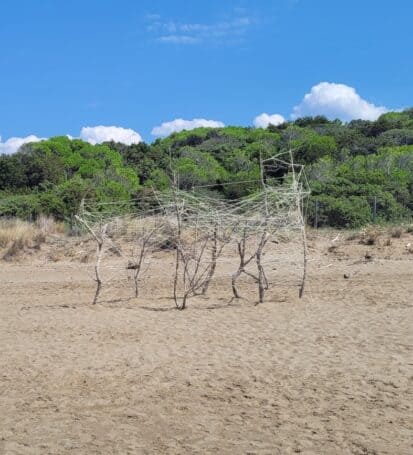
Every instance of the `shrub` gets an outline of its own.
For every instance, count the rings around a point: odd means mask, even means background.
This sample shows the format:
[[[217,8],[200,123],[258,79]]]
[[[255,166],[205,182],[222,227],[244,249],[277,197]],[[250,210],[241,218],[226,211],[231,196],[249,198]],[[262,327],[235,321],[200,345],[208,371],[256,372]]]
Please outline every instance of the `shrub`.
[[[10,218],[14,217],[23,219],[28,220],[35,219],[40,213],[40,206],[39,201],[38,194],[34,193],[35,194],[23,195],[12,195],[4,197],[0,200],[0,217],[5,217]]]
[[[40,193],[38,197],[39,208],[38,209],[39,215],[42,214],[50,216],[60,220],[64,219],[64,216],[67,211],[63,200],[59,196],[59,195],[54,192],[49,192],[45,193]]]
[[[368,224],[371,219],[371,209],[365,198],[356,196],[351,196],[347,198],[337,198],[324,195],[317,196],[318,204],[318,226],[328,226],[340,228],[356,228]],[[309,208],[308,219],[311,224],[314,224],[315,220],[315,201],[310,200]]]

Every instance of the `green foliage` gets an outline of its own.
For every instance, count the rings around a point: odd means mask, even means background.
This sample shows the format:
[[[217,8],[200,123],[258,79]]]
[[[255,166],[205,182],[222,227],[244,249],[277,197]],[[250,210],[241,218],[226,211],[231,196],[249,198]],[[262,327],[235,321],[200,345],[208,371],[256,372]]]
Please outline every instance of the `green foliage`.
[[[82,198],[90,198],[96,202],[119,199],[128,199],[139,187],[139,180],[137,174],[132,168],[125,166],[121,154],[117,151],[105,145],[94,145],[78,140],[71,140],[66,137],[57,137],[37,143],[26,144],[14,155],[0,157],[0,191],[12,191],[17,195],[1,201],[0,210],[0,216],[20,216],[25,218],[36,216],[41,213],[53,215],[57,218],[68,217],[77,211]],[[30,197],[24,194],[29,193]]]
[[[63,183],[55,188],[55,193],[63,203],[65,208],[63,212],[59,215],[69,217],[77,212],[78,212],[81,202],[83,198],[88,199],[96,200],[95,187],[92,182],[83,180],[79,175]]]
[[[37,211],[36,216],[43,214],[52,216],[56,219],[64,220],[64,215],[68,215],[69,211],[63,200],[58,193],[54,192],[43,192],[38,195],[38,202],[39,206]]]
[[[313,127],[332,123],[336,123],[336,120],[335,122],[331,122],[324,116],[318,116],[312,117],[308,116],[306,117],[302,117],[295,120],[294,125],[301,127]]]
[[[374,200],[376,207],[376,222],[400,221],[411,217],[411,212],[413,208],[413,146],[398,147],[382,149],[377,155],[357,156],[342,163],[338,164],[331,160],[320,161],[309,170],[312,192],[310,207],[310,219],[314,222],[316,201],[318,201],[318,217],[321,224],[339,227],[357,227],[373,220],[373,206]]]
[[[171,181],[166,172],[162,169],[154,169],[150,174],[149,179],[145,181],[144,187],[150,188],[153,187],[154,189],[161,190],[165,190],[170,187]]]
[[[334,156],[337,150],[337,145],[335,139],[329,136],[322,136],[314,131],[305,129],[299,131],[295,138],[291,142],[291,148],[293,149],[295,161],[304,164],[309,164],[315,162],[325,156]]]
[[[4,196],[0,198],[0,215],[6,217],[16,217],[27,220],[31,220],[36,218],[40,213],[40,207],[38,195],[36,193],[32,194],[28,194],[16,195]]]
[[[180,157],[175,159],[173,163],[173,169],[178,179],[179,185],[182,189],[191,189],[195,186],[216,184],[226,180],[227,175],[225,170],[214,157],[207,153],[198,151],[195,149],[187,147],[187,148],[183,150]]]
[[[391,129],[384,132],[378,137],[378,143],[382,146],[388,146],[393,147],[391,146],[413,145],[413,129],[403,128],[401,129]]]
[[[202,128],[176,133],[150,144],[141,143],[128,146],[114,142],[92,145],[81,140],[57,137],[44,141],[25,145],[16,153],[10,156],[0,156],[0,216],[18,216],[31,219],[41,213],[49,214],[61,219],[70,217],[78,210],[82,199],[86,198],[89,204],[114,201],[124,201],[123,207],[129,207],[131,199],[138,204],[152,204],[152,189],[166,190],[175,177],[183,190],[206,185],[202,190],[214,197],[241,198],[260,190],[260,161],[292,149],[295,162],[305,164],[312,193],[309,203],[309,221],[314,222],[316,200],[319,224],[340,227],[356,227],[373,221],[373,204],[377,210],[375,221],[382,222],[403,220],[412,216],[413,210],[413,108],[401,112],[390,112],[382,115],[376,121],[354,120],[347,124],[320,116],[302,118],[276,126],[270,125],[267,129],[231,126],[222,128]],[[288,167],[268,161],[264,171],[264,179],[280,186],[288,177]]]
[[[411,108],[405,110],[401,112],[389,112],[380,116],[377,122],[385,125],[386,126],[385,130],[397,129],[401,129],[405,128],[412,129],[413,127],[413,109]]]
[[[341,228],[355,228],[371,222],[371,209],[365,198],[358,196],[351,196],[347,198],[330,196],[326,194],[321,194],[316,200],[312,199],[309,206],[308,219],[310,224],[314,224],[317,210],[317,214],[318,226],[329,226]],[[318,205],[316,210],[316,201]]]

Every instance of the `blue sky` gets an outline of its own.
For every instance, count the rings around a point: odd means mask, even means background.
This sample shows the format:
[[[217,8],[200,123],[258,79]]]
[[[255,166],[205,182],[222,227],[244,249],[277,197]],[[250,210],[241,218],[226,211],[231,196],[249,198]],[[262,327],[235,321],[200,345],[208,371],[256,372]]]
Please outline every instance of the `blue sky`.
[[[411,21],[413,17],[413,2],[409,0],[345,0],[244,0],[174,1],[159,0],[0,0],[0,133],[3,143],[12,137],[23,138],[29,135],[40,137],[67,134],[78,137],[82,127],[113,126],[131,129],[146,141],[153,141],[152,131],[160,135],[181,127],[196,127],[200,122],[187,123],[195,119],[205,119],[226,124],[252,125],[256,117],[263,113],[269,115],[254,123],[262,127],[269,121],[299,115],[322,113],[347,120],[355,116],[373,118],[388,109],[404,108],[413,104],[413,70]],[[81,136],[97,143],[106,131],[89,130]]]

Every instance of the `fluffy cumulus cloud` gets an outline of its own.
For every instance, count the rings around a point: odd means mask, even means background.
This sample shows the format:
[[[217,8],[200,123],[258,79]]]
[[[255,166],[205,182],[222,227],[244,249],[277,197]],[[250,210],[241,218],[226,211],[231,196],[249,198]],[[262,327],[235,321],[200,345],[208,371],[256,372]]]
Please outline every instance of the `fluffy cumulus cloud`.
[[[305,95],[302,101],[299,105],[294,107],[292,118],[296,118],[309,115],[324,115],[329,118],[333,119],[338,118],[344,121],[349,121],[353,119],[375,120],[382,114],[388,111],[384,106],[377,106],[367,101],[360,96],[353,87],[337,83],[321,82],[311,88],[311,91]]]
[[[82,127],[80,134],[80,138],[92,144],[96,144],[112,140],[116,142],[120,142],[129,145],[136,143],[142,142],[142,137],[135,130],[114,126],[96,126],[94,127]]]
[[[282,115],[278,114],[271,114],[263,113],[255,117],[255,118],[253,123],[256,128],[266,128],[271,124],[276,126],[285,122],[285,118]]]
[[[17,152],[20,147],[25,143],[36,142],[43,140],[45,138],[40,138],[34,135],[30,135],[25,137],[12,137],[7,140],[3,143],[0,135],[0,154],[11,154]]]
[[[165,122],[160,125],[153,128],[151,134],[155,136],[164,137],[169,135],[174,132],[177,132],[185,130],[191,130],[200,127],[205,127],[216,128],[225,126],[223,122],[213,120],[199,119],[188,120],[180,119],[176,119],[172,121]]]

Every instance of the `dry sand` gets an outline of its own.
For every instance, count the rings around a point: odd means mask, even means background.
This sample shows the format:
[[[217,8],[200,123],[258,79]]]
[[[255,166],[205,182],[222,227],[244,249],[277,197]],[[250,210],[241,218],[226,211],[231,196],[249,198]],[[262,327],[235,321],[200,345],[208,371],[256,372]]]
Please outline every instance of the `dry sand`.
[[[174,311],[166,274],[172,259],[165,253],[159,253],[142,298],[128,300],[133,288],[127,281],[115,280],[102,296],[101,304],[90,306],[94,288],[89,275],[90,265],[63,257],[57,262],[59,251],[70,250],[60,243],[44,246],[42,251],[13,263],[0,262],[0,454],[272,454],[413,454],[412,410],[413,362],[412,350],[413,294],[413,255],[405,251],[405,244],[413,241],[409,234],[392,241],[392,245],[367,246],[341,238],[330,248],[336,233],[326,233],[310,239],[311,259],[307,292],[304,300],[297,299],[300,265],[288,244],[279,246],[282,256],[267,256],[272,286],[263,305],[254,306],[255,288],[245,282],[243,290],[246,299],[230,303],[229,273],[233,266],[229,257],[207,299],[198,298],[190,301],[188,311]],[[373,258],[368,261],[363,258],[367,251]]]

